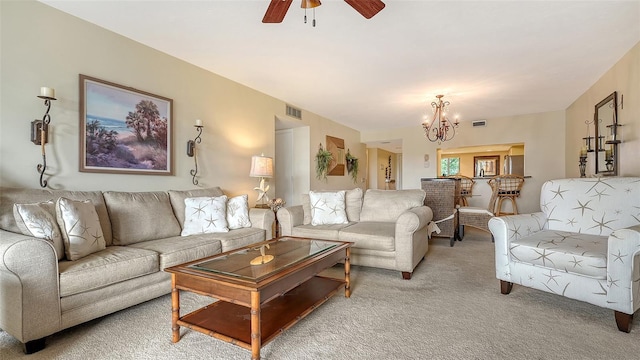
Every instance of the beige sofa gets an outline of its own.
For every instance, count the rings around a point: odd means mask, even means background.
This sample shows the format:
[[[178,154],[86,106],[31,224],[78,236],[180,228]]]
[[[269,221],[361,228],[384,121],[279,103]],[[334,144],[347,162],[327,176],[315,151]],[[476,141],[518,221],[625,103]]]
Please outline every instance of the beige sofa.
[[[295,236],[354,242],[350,259],[351,264],[401,271],[404,279],[410,279],[414,269],[424,257],[428,249],[427,225],[432,221],[433,213],[429,207],[423,205],[425,194],[424,190],[380,190],[368,189],[364,195],[360,188],[345,191],[345,203],[347,223],[339,224],[313,224],[312,204],[309,193],[302,196],[302,205],[281,208],[277,213],[282,236]]]
[[[275,219],[273,210],[249,208],[250,227],[235,229],[228,232],[180,236],[185,220],[185,199],[196,197],[212,197],[224,195],[220,188],[159,192],[91,192],[1,188],[0,193],[0,328],[22,342],[27,354],[44,348],[44,338],[53,333],[169,293],[171,289],[170,275],[163,271],[164,268],[262,241],[272,238],[272,225]],[[14,217],[13,205],[52,201],[61,198],[81,201],[89,199],[95,208],[106,247],[76,260],[59,259],[53,242],[22,234]]]

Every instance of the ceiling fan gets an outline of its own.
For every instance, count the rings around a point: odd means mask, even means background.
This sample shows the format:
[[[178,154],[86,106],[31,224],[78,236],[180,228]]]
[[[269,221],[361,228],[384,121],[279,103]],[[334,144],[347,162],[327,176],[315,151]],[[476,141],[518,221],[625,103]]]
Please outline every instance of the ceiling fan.
[[[262,20],[263,23],[281,23],[283,20],[293,0],[271,0],[268,8]],[[367,19],[369,19],[374,16],[384,8],[385,4],[380,0],[345,0],[349,5]],[[322,4],[317,0],[302,0],[301,4],[301,8],[314,8]]]

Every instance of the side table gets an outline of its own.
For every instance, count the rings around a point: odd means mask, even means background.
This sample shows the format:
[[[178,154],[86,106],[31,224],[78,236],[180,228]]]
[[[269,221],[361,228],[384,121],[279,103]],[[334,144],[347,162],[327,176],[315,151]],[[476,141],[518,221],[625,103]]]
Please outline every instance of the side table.
[[[275,220],[272,226],[272,230],[273,238],[278,238],[280,235],[280,230],[279,223],[278,221],[276,212],[274,210]],[[266,204],[257,204],[256,203],[255,208],[268,209],[272,209]]]

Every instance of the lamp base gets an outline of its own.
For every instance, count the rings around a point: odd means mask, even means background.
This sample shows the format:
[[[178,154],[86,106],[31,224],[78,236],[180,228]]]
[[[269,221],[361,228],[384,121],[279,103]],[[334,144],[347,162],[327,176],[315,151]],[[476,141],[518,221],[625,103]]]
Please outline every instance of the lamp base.
[[[263,256],[259,256],[250,261],[250,264],[253,265],[260,265],[265,264],[273,260],[275,256],[271,255],[265,255]]]

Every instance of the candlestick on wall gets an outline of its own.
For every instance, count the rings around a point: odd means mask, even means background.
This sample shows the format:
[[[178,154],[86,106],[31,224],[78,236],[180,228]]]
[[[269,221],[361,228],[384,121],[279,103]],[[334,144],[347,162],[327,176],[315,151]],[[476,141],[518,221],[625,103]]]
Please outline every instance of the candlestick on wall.
[[[198,185],[199,182],[196,178],[198,172],[198,168],[196,152],[196,142],[197,144],[201,143],[201,137],[203,129],[202,121],[200,119],[196,119],[194,127],[195,127],[198,134],[193,140],[188,140],[187,145],[187,155],[194,158],[195,168],[189,171],[192,176],[192,181],[193,185]]]
[[[37,164],[37,170],[40,175],[39,183],[42,188],[47,187],[47,181],[43,179],[44,173],[46,169],[46,154],[45,145],[48,141],[49,126],[51,119],[49,114],[52,100],[57,100],[55,97],[55,92],[54,88],[42,87],[40,89],[40,94],[38,98],[44,99],[44,104],[47,108],[42,120],[35,120],[31,122],[31,141],[35,144],[41,146],[42,164]]]
[[[586,151],[584,155],[581,154],[579,158],[579,164],[580,176],[581,178],[585,178],[586,176],[586,170],[587,158]]]

